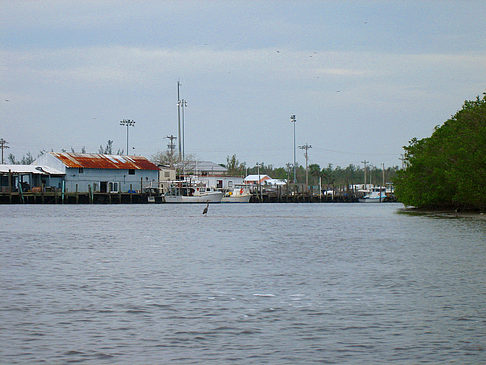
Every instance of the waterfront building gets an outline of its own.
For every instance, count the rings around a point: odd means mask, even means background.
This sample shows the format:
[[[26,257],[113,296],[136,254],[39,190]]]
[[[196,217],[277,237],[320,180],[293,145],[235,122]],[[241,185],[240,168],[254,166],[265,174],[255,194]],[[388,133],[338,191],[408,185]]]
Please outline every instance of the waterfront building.
[[[0,192],[4,193],[15,192],[20,190],[25,191],[41,191],[42,188],[49,190],[56,190],[61,188],[65,173],[56,169],[47,166],[33,165],[4,165],[0,165]]]
[[[244,184],[254,185],[259,184],[264,184],[265,181],[271,180],[271,177],[267,175],[261,174],[259,175],[249,175],[243,179]]]
[[[196,181],[200,182],[211,188],[228,190],[229,189],[233,189],[235,185],[241,185],[243,182],[243,176],[230,176],[226,167],[223,166],[210,161],[185,161],[177,165],[177,169],[179,170],[181,179]]]
[[[54,169],[64,175],[64,188],[66,192],[88,192],[90,191],[104,193],[129,192],[140,192],[149,187],[158,186],[159,172],[159,168],[143,156],[127,156],[100,154],[60,153],[50,152],[43,155],[33,162],[33,165],[44,166]]]

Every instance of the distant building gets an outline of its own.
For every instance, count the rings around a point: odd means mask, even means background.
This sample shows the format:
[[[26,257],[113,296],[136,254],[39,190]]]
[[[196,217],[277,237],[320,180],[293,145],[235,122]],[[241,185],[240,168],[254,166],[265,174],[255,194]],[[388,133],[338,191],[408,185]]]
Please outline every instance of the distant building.
[[[33,162],[33,165],[47,166],[61,172],[64,176],[65,188],[67,192],[86,192],[91,189],[95,192],[117,192],[140,191],[145,188],[158,185],[159,173],[159,168],[154,164],[144,157],[138,156],[128,156],[97,154],[59,153],[50,152],[43,155]]]
[[[287,181],[286,180],[278,179],[273,179],[267,175],[248,175],[248,176],[244,178],[244,183],[247,184],[258,184],[275,186],[279,186],[286,185]]]
[[[270,176],[261,174],[262,175],[248,175],[248,176],[244,178],[243,182],[246,184],[263,184],[265,181],[270,180],[271,180]]]
[[[227,168],[225,167],[210,161],[186,161],[183,163],[178,163],[177,168],[182,175],[181,177],[187,180],[198,181],[203,183],[210,187],[220,189],[231,189],[235,186],[243,183],[243,176],[229,176]]]
[[[165,165],[158,165],[159,169],[159,184],[158,188],[165,192],[168,188],[170,184],[171,181],[175,181],[176,179],[176,171],[175,167],[173,167]]]

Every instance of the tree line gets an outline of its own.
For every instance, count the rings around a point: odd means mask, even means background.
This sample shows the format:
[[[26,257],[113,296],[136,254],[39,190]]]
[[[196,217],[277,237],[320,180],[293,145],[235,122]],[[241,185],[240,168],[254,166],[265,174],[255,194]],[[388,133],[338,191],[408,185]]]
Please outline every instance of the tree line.
[[[466,100],[462,108],[442,125],[436,127],[431,137],[421,139],[413,138],[405,148],[405,168],[398,172],[395,182],[396,194],[399,200],[405,204],[419,208],[436,209],[486,209],[486,92],[482,98],[478,97],[471,101]]]

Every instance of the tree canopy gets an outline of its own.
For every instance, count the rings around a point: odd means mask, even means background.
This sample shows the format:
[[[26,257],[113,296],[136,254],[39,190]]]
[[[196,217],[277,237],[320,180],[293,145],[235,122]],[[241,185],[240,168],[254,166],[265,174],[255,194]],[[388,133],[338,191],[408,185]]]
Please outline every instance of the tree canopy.
[[[486,92],[482,99],[478,97],[472,101],[466,101],[461,109],[441,126],[437,126],[431,137],[420,139],[415,138],[410,141],[409,146],[404,147],[406,168],[398,172],[395,182],[396,194],[399,200],[405,204],[421,208],[450,209],[486,209]]]

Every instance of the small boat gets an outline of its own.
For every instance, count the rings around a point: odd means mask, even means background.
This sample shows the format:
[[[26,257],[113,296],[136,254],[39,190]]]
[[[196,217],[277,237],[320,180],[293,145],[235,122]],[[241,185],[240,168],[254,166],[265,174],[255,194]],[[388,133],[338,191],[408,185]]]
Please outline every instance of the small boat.
[[[370,203],[377,203],[384,202],[387,197],[386,192],[386,188],[382,187],[377,187],[379,188],[373,188],[366,194],[361,199],[360,197],[359,202]]]
[[[240,187],[236,187],[231,191],[226,192],[221,201],[223,203],[248,203],[250,200],[252,195],[250,192],[249,188],[245,186],[238,186]]]
[[[193,184],[181,181],[171,185],[168,190],[164,195],[164,201],[167,203],[208,203],[206,202],[215,203],[220,203],[223,197],[223,193],[214,189],[207,187],[202,184]]]

